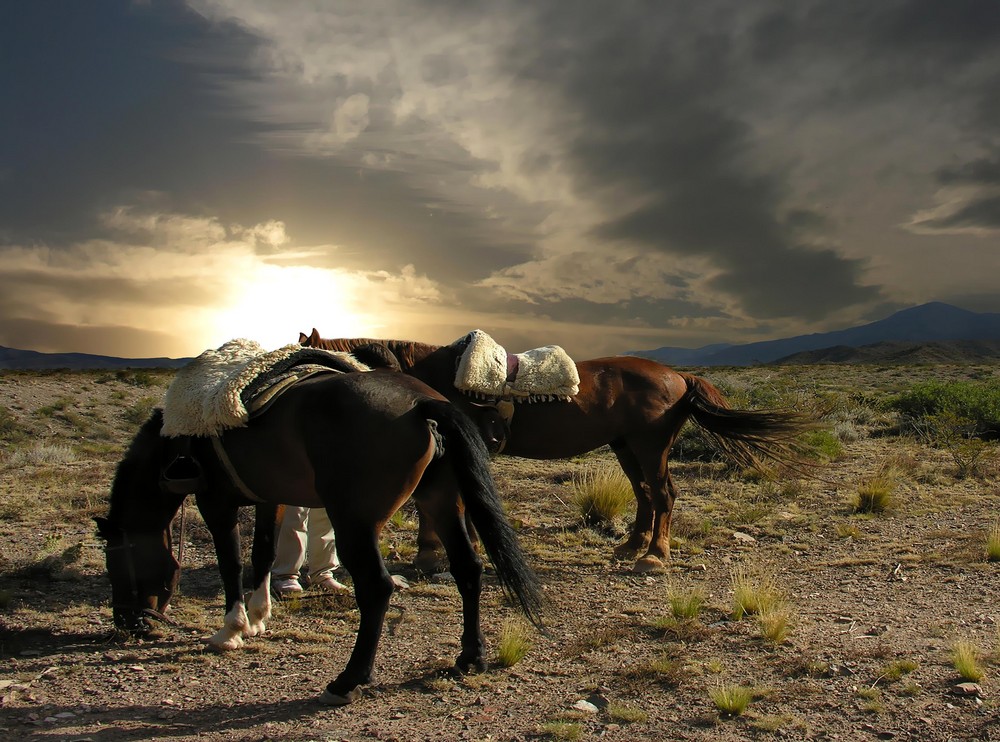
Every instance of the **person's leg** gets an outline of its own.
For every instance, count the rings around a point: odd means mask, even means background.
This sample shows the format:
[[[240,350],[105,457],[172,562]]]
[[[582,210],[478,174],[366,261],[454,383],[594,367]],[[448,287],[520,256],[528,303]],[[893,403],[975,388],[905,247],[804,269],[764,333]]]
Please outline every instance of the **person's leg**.
[[[300,571],[305,561],[307,542],[307,525],[309,508],[287,506],[275,545],[275,559],[271,571],[273,589],[277,592],[296,592],[302,590],[299,580]]]
[[[347,589],[344,585],[333,577],[333,572],[339,565],[339,560],[337,556],[334,533],[327,513],[324,508],[312,508],[309,513],[307,526],[308,536],[308,565],[310,584],[324,589],[333,590]]]

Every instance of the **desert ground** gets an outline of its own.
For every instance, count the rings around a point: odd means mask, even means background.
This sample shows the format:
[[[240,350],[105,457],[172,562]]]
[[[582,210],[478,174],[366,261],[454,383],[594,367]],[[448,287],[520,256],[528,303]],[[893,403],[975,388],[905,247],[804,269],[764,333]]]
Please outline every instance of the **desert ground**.
[[[506,508],[545,590],[545,632],[526,629],[488,572],[483,597],[483,625],[494,661],[486,673],[456,677],[448,671],[458,651],[460,600],[447,575],[422,575],[413,571],[415,520],[407,505],[384,532],[383,551],[390,570],[410,583],[393,597],[371,685],[358,702],[336,710],[319,705],[316,697],[347,661],[358,618],[352,597],[312,594],[277,604],[267,632],[238,651],[219,655],[204,643],[222,622],[221,590],[209,537],[192,503],[185,510],[183,573],[170,624],[141,641],[114,633],[103,553],[92,518],[104,514],[116,462],[173,377],[170,372],[0,372],[0,738],[48,740],[520,740],[533,739],[680,740],[804,739],[875,740],[1000,740],[1000,563],[987,558],[988,535],[997,528],[1000,463],[995,442],[963,450],[906,429],[888,401],[923,380],[989,381],[1000,377],[1000,366],[832,366],[693,369],[723,388],[737,406],[784,406],[810,413],[824,425],[811,477],[738,471],[710,454],[694,429],[682,438],[671,467],[680,492],[675,515],[672,562],[659,573],[638,574],[611,554],[634,514],[634,503],[609,522],[587,523],[576,498],[581,484],[600,477],[615,461],[606,448],[569,460],[542,461],[497,457],[493,468]],[[864,492],[885,494],[883,512],[856,512],[855,499]],[[957,647],[971,656],[976,681],[964,681],[955,659]],[[741,615],[734,598],[746,588],[761,601]],[[508,651],[517,637],[529,645],[522,659]],[[725,701],[749,700],[740,714]]]

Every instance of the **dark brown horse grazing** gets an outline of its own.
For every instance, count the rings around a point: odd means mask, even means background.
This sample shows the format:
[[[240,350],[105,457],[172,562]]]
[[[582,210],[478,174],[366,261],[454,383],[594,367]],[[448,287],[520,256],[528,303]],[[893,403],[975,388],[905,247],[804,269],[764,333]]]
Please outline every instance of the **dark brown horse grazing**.
[[[760,467],[767,461],[796,464],[793,439],[810,425],[801,415],[784,411],[732,410],[721,392],[704,378],[675,371],[659,363],[638,357],[616,356],[578,362],[579,392],[572,400],[516,405],[503,453],[533,459],[569,458],[609,444],[630,482],[637,501],[636,518],[629,537],[614,550],[620,558],[634,558],[645,550],[634,566],[637,572],[660,568],[668,558],[671,517],[677,493],[668,468],[668,455],[685,422],[690,418],[700,425],[728,457],[741,466]],[[355,346],[382,342],[397,358],[402,371],[421,380],[463,407],[469,398],[454,388],[455,368],[469,338],[444,347],[406,341],[362,339],[322,339],[315,328],[309,336],[299,333],[301,345],[348,352]],[[419,559],[433,564],[433,556],[426,551],[434,538],[421,527]]]
[[[261,633],[270,614],[269,580],[277,504],[327,508],[335,533],[339,556],[353,579],[360,620],[356,643],[345,669],[327,686],[321,700],[330,704],[349,703],[371,679],[376,651],[393,585],[380,554],[378,536],[390,516],[412,493],[443,543],[463,602],[463,630],[456,666],[461,672],[485,666],[479,603],[483,566],[469,539],[462,513],[462,503],[494,565],[501,584],[533,622],[539,621],[540,590],[506,518],[489,469],[489,456],[474,425],[459,409],[416,379],[388,371],[317,376],[297,384],[245,427],[226,430],[220,438],[230,461],[245,487],[239,488],[205,436],[192,439],[191,455],[203,466],[197,504],[214,539],[226,600],[225,626],[209,642],[220,649],[234,649],[243,644],[242,636]],[[184,497],[161,490],[161,474],[169,459],[169,440],[160,435],[164,417],[158,410],[137,434],[115,475],[107,518],[98,519],[99,533],[105,540],[115,625],[136,634],[149,630],[144,615],[165,610],[181,570],[170,549],[170,525]],[[259,498],[253,560],[255,590],[246,609],[243,602],[237,509],[251,503],[246,491]]]

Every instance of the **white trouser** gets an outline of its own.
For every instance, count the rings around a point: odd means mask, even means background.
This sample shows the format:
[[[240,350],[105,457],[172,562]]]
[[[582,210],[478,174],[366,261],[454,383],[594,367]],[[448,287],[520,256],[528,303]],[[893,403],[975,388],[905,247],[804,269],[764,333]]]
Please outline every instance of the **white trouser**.
[[[284,518],[275,542],[275,559],[271,572],[274,579],[298,578],[304,564],[308,564],[308,573],[311,582],[316,582],[332,576],[332,571],[340,565],[336,552],[334,532],[325,508],[311,508],[286,506]]]

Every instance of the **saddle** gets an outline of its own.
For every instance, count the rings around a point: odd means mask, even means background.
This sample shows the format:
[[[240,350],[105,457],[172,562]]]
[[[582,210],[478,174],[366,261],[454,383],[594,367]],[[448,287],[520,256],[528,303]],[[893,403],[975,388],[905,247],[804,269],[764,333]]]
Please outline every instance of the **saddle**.
[[[461,349],[454,384],[456,388],[472,396],[493,402],[527,402],[568,401],[578,393],[580,379],[576,364],[559,345],[544,346],[518,354],[510,354],[486,333],[476,329],[452,345]]]
[[[252,419],[262,414],[286,391],[301,381],[319,374],[366,371],[370,368],[349,354],[291,345],[269,352],[253,341],[237,338],[214,350],[208,350],[178,371],[164,398],[162,436],[168,438],[166,459],[168,463],[161,473],[160,485],[164,491],[182,496],[197,491],[204,485],[201,464],[191,453],[191,438],[209,436],[223,466],[238,480],[221,445],[220,434],[227,429],[244,426]]]

